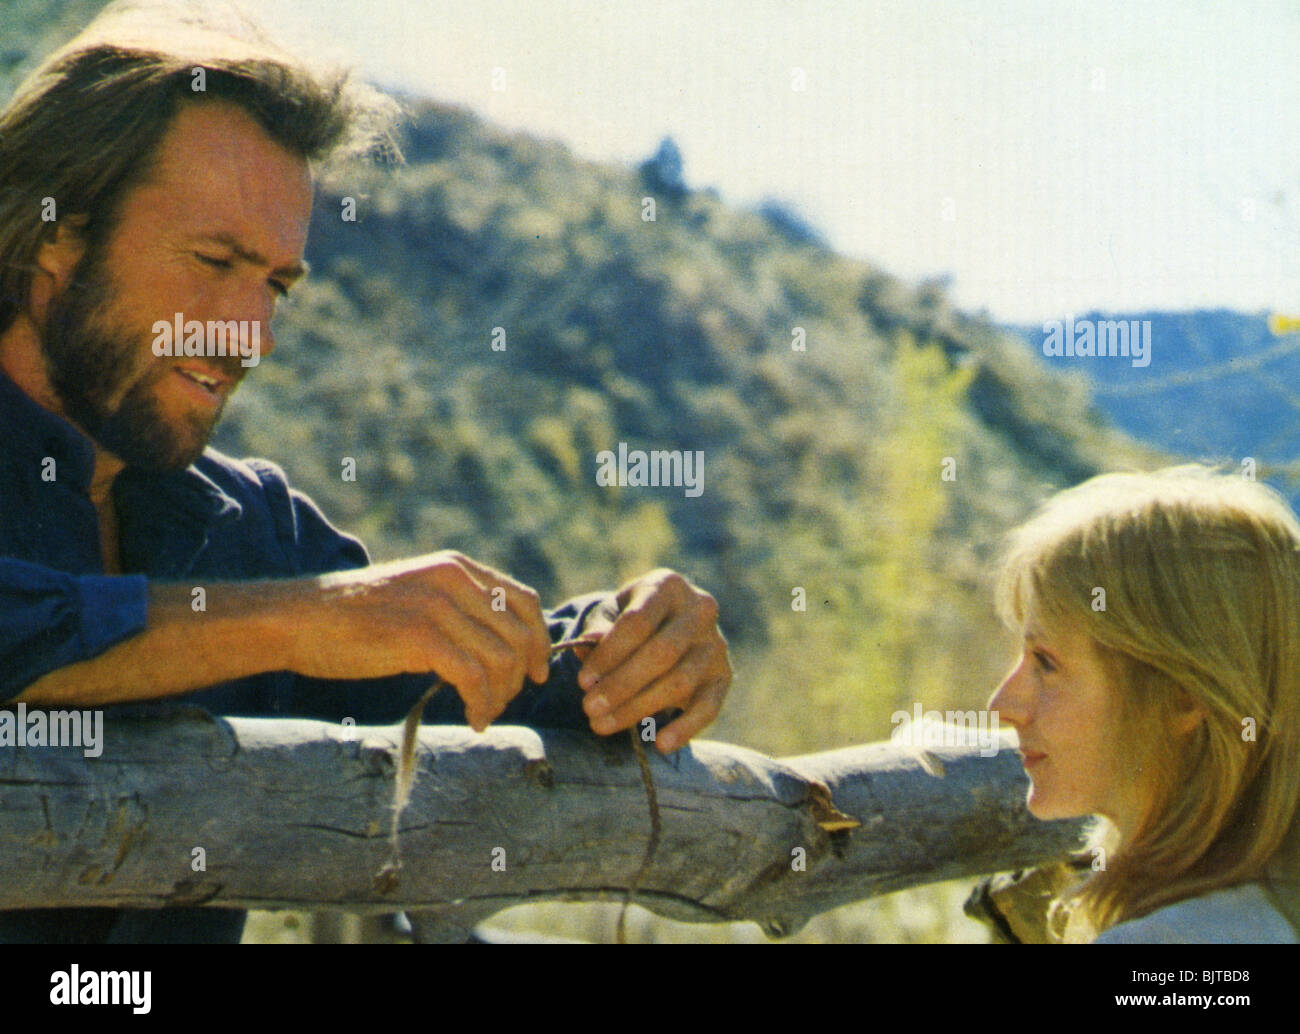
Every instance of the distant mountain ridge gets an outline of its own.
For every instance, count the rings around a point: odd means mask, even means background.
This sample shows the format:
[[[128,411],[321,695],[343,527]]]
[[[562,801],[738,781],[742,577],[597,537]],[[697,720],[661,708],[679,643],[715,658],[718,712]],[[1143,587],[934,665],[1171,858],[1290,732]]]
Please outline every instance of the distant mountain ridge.
[[[1122,430],[1161,449],[1204,461],[1236,464],[1251,456],[1295,502],[1300,501],[1300,334],[1273,335],[1268,326],[1268,313],[1245,313],[1220,308],[1179,312],[1141,311],[1120,313],[1095,311],[1077,314],[1076,319],[1150,322],[1151,356],[1149,366],[1139,368],[1122,358],[1044,356],[1044,325],[1009,326],[1052,369],[1089,378],[1096,407]]]

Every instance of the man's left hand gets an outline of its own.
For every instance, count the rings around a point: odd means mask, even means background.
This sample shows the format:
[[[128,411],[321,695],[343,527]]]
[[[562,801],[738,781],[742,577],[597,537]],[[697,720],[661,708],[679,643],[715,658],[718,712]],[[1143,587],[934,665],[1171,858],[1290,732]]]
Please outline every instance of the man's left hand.
[[[590,614],[581,632],[604,635],[587,656],[577,678],[587,695],[583,705],[595,732],[608,736],[666,708],[680,708],[685,712],[657,733],[654,740],[662,754],[676,750],[717,717],[731,682],[732,672],[726,643],[717,625],[718,606],[714,598],[672,570],[658,569],[626,584],[616,594],[617,612],[607,607]]]

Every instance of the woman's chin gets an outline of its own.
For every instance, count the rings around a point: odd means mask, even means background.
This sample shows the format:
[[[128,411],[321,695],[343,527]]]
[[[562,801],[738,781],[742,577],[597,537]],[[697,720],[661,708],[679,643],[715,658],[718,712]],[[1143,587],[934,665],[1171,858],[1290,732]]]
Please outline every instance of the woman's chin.
[[[1036,787],[1031,787],[1027,800],[1027,809],[1035,818],[1045,821],[1071,817],[1069,814],[1065,814],[1057,802],[1053,801],[1050,796],[1043,793]]]

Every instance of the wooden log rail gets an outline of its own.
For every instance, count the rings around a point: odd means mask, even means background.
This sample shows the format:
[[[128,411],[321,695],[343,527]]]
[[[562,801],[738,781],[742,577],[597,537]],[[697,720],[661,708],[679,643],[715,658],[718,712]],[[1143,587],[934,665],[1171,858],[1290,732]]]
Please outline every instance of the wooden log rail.
[[[98,758],[76,747],[0,746],[0,907],[216,905],[254,909],[342,910],[359,913],[409,911],[418,940],[463,940],[475,924],[507,906],[543,900],[617,900],[641,863],[651,825],[640,770],[626,736],[601,739],[584,733],[497,726],[481,735],[459,726],[423,726],[419,733],[417,780],[400,822],[400,877],[386,891],[376,877],[390,857],[389,831],[400,726],[355,728],[295,719],[220,719],[185,707],[162,715],[105,720]],[[723,742],[698,741],[669,759],[647,750],[659,803],[663,836],[636,894],[636,903],[675,920],[708,921],[753,920],[771,936],[787,936],[827,909],[901,888],[1035,865],[1078,847],[1080,822],[1038,822],[1024,810],[1025,776],[1007,742],[987,758],[975,747],[931,748],[924,759],[911,749],[884,742],[778,760]],[[859,824],[836,831],[836,809]]]

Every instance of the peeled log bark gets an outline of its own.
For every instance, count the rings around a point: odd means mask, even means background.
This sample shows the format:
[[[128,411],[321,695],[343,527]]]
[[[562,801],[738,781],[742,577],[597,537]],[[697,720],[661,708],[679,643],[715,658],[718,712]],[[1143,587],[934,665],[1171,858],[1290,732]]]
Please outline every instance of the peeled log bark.
[[[389,894],[377,889],[375,876],[390,858],[388,836],[400,726],[358,728],[289,719],[215,719],[202,712],[183,710],[156,717],[106,720],[101,758],[84,758],[79,748],[0,748],[0,907],[220,905],[256,909],[340,909],[361,913],[409,910],[420,939],[453,939],[501,908],[541,900],[618,899],[642,858],[650,826],[638,765],[625,735],[602,740],[584,733],[497,726],[482,736],[460,726],[426,726],[421,729],[417,781],[401,822],[401,878]],[[698,741],[669,760],[648,749],[662,817],[662,841],[636,895],[637,904],[672,918],[703,921],[754,920],[774,937],[794,932],[816,913],[901,888],[1038,864],[1077,848],[1081,822],[1037,822],[1024,810],[1025,778],[1013,751],[982,758],[976,748],[930,748],[932,775],[907,748],[876,744],[778,760],[730,744]],[[834,805],[861,825],[830,834],[819,825],[827,790]]]

